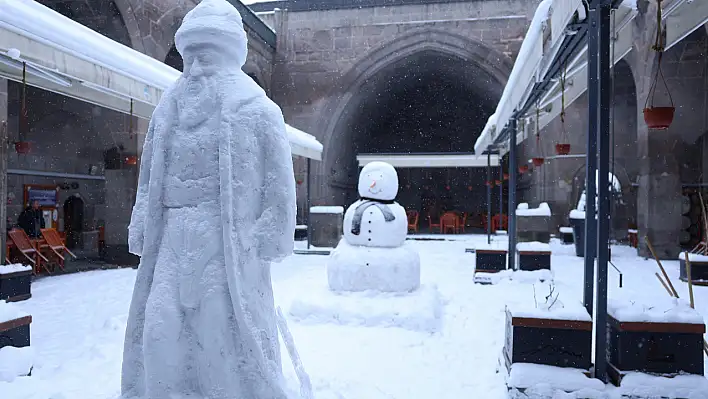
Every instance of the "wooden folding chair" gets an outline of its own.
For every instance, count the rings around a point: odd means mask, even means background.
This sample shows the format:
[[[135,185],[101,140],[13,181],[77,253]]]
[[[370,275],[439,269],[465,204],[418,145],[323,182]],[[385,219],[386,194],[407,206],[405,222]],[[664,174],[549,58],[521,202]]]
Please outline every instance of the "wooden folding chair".
[[[58,257],[59,261],[58,263],[61,269],[64,270],[64,264],[65,258],[63,254],[64,250],[65,251],[76,260],[76,255],[67,248],[64,243],[56,229],[52,228],[40,229],[43,237],[51,251]]]
[[[33,265],[34,273],[38,275],[42,267],[50,274],[52,273],[42,261],[49,263],[48,259],[42,255],[29,238],[24,230],[20,229],[12,229],[8,234],[15,246],[22,254]]]
[[[408,231],[413,231],[418,234],[419,214],[417,211],[413,210],[409,210],[405,213],[407,213],[408,225]]]

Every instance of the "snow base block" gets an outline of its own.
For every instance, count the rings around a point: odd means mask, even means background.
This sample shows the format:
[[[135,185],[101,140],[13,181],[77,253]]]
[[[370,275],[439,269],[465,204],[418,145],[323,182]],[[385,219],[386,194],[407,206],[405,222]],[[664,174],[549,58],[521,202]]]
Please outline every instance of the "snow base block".
[[[698,324],[667,322],[621,322],[608,314],[608,342],[609,368],[610,376],[616,384],[620,384],[624,373],[629,371],[646,372],[667,375],[690,374],[703,375],[704,371],[703,342],[705,324]]]
[[[503,351],[507,367],[510,371],[515,363],[529,363],[548,366],[565,367],[587,370],[591,368],[592,322],[584,320],[571,320],[534,317],[518,317],[513,315],[511,311],[507,309],[506,314],[506,332],[505,343]]]
[[[491,249],[476,249],[476,258],[475,271],[478,272],[494,273],[506,270],[507,266],[507,250]]]
[[[699,261],[691,260],[691,279],[693,284],[697,285],[701,285],[708,286],[708,262],[704,261]],[[679,277],[681,281],[687,282],[688,280],[686,268],[686,263],[685,259],[680,259],[680,275]]]
[[[551,251],[529,251],[525,250],[517,252],[518,260],[517,265],[518,263],[519,270],[525,271],[546,270],[551,270]]]
[[[352,246],[343,239],[330,256],[327,265],[327,273],[329,288],[334,291],[353,292],[372,291],[405,293],[414,291],[420,287],[420,258],[418,252],[407,243],[399,247],[390,248],[378,247]]]
[[[32,269],[28,267],[27,270],[17,271],[9,273],[0,273],[0,300],[5,300],[8,302],[13,302],[25,300],[31,298]]]
[[[608,399],[605,393],[605,385],[599,380],[590,378],[587,370],[551,366],[538,364],[516,363],[511,366],[506,382],[509,399],[554,399],[561,398],[576,399],[580,398],[587,399]]]
[[[397,327],[415,331],[434,332],[440,330],[442,313],[444,304],[436,286],[423,285],[417,290],[410,293],[382,293],[374,291],[360,292],[331,292],[324,287],[320,290],[313,290],[305,292],[292,302],[289,311],[290,316],[296,321],[308,324],[320,324],[327,323],[371,327],[375,326],[388,327]]]

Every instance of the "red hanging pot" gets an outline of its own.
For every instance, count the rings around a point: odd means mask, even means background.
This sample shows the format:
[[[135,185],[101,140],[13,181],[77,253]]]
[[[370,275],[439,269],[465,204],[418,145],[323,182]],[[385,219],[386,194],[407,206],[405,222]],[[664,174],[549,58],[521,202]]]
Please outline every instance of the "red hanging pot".
[[[502,181],[499,180],[495,180],[495,183],[497,186],[501,186],[502,185]]]
[[[531,159],[534,166],[539,167],[543,165],[545,161],[546,160],[542,157],[536,157]]]
[[[527,165],[522,165],[518,167],[519,173],[524,174],[528,172],[529,168],[529,166]]]
[[[490,181],[487,181],[485,184],[489,187],[494,187],[494,182]]]
[[[125,159],[125,163],[126,165],[130,165],[132,166],[137,165],[138,161],[138,160],[137,156],[127,156]]]
[[[651,107],[643,109],[644,119],[647,125],[650,129],[661,130],[669,129],[668,128],[671,124],[674,118],[675,111],[675,107]]]
[[[298,179],[297,181],[296,179],[296,184],[299,185],[301,185],[303,182],[303,180]]]
[[[15,147],[15,151],[19,154],[26,154],[30,152],[31,150],[31,142],[19,141],[14,143]]]
[[[509,175],[508,173],[504,173],[503,175],[503,179],[505,180],[509,180]]]
[[[449,186],[450,185],[446,186],[446,190],[448,190],[448,191],[452,188]]]
[[[471,185],[467,187],[468,189],[468,191],[472,191],[473,187]]]
[[[571,145],[568,143],[558,143],[556,144],[555,145],[555,150],[557,155],[567,155],[569,154],[571,149]]]

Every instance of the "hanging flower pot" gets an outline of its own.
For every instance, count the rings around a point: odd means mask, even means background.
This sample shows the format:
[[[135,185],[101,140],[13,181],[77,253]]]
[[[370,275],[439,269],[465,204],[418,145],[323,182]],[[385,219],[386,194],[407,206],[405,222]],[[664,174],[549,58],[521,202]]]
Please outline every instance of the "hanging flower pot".
[[[468,189],[468,191],[472,191],[473,187],[471,185],[467,187]]]
[[[534,157],[533,159],[532,157],[532,162],[535,167],[539,167],[543,165],[545,161],[545,158],[541,157]]]
[[[487,181],[485,184],[489,187],[494,187],[494,182],[492,181]]]
[[[495,180],[495,183],[497,186],[501,186],[502,185],[502,181],[499,180]]]
[[[524,174],[528,172],[529,168],[529,166],[527,165],[522,165],[518,167],[519,173]]]
[[[658,53],[656,73],[650,87],[643,111],[644,119],[649,129],[660,130],[668,129],[674,118],[675,109],[672,97],[667,83],[662,71],[662,59],[665,48],[665,33],[662,24],[658,24],[655,42],[652,49]],[[661,79],[670,102],[670,106],[662,106],[658,107],[654,105],[654,100],[659,79]],[[658,22],[662,20],[662,9],[661,0],[658,0],[657,17]]]
[[[659,130],[663,130],[668,129],[674,119],[675,107],[671,106],[672,107],[657,107],[645,108],[643,111],[645,121],[649,129]]]
[[[303,180],[301,179],[297,179],[296,182],[297,185],[301,185],[303,182]]]
[[[571,145],[568,143],[558,143],[556,144],[555,145],[555,150],[557,155],[567,155],[569,154],[571,149]]]
[[[14,143],[15,147],[15,151],[19,154],[28,154],[31,150],[31,143],[29,142],[23,141],[19,141]]]
[[[503,180],[509,180],[509,175],[508,173],[504,173],[503,176]]]
[[[134,155],[129,156],[125,157],[125,165],[135,166],[138,162],[138,157]]]
[[[451,190],[451,188],[448,184],[448,186],[446,186],[446,190],[449,190],[447,191]]]

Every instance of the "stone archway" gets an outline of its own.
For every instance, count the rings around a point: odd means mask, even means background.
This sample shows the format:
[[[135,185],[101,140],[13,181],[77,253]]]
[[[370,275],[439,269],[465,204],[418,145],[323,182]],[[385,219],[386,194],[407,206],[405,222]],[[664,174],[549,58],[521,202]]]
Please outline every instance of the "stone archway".
[[[328,176],[319,187],[313,187],[319,198],[331,198],[334,203],[341,204],[351,201],[357,176],[356,154],[364,152],[472,152],[474,142],[497,104],[512,66],[510,59],[480,42],[445,32],[421,30],[396,39],[369,54],[352,67],[338,82],[323,113],[328,121],[324,135],[325,157],[320,175]],[[408,186],[408,181],[420,181],[422,177],[453,182],[444,186],[469,188],[483,185],[483,179],[479,176],[452,174],[448,171],[436,178],[418,170],[415,176],[402,176],[402,187]]]

